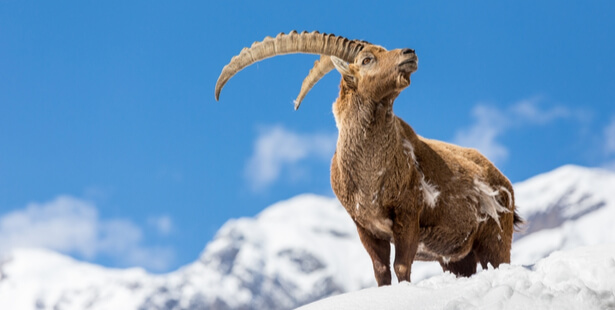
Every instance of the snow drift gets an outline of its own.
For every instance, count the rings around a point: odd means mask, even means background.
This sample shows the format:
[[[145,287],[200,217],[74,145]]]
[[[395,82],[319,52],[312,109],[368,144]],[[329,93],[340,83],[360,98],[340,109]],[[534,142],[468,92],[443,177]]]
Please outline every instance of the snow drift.
[[[367,289],[325,299],[300,308],[301,310],[344,309],[358,310],[365,309],[481,309],[615,309],[615,278],[615,246],[602,246],[584,247],[564,252],[557,252],[542,260],[530,268],[505,264],[496,270],[487,270],[477,274],[470,278],[457,278],[449,272],[414,284],[405,282],[391,286]]]

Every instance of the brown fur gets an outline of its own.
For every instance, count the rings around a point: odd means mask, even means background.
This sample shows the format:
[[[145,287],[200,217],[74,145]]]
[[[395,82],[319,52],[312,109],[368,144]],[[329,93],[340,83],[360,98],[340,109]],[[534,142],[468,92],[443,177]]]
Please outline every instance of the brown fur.
[[[410,281],[411,265],[414,260],[439,261],[443,269],[459,276],[470,276],[476,272],[477,262],[486,268],[488,263],[497,268],[501,263],[509,263],[514,224],[520,221],[514,210],[514,195],[511,183],[491,162],[475,150],[421,137],[407,124],[393,114],[393,102],[402,90],[410,84],[410,74],[416,70],[416,63],[406,63],[416,57],[413,50],[388,50],[370,44],[347,67],[336,65],[342,76],[339,97],[334,104],[333,110],[339,131],[337,148],[332,161],[331,178],[333,190],[356,224],[360,238],[372,260],[375,276],[379,286],[391,284],[390,255],[390,242],[395,246],[394,271],[400,281]],[[366,57],[372,60],[367,64],[362,63]]]

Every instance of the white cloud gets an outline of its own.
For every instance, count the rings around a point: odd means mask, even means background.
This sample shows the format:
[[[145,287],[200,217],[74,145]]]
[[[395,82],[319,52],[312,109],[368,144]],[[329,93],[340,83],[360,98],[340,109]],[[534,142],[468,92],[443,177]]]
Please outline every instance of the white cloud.
[[[329,160],[335,149],[336,135],[332,134],[301,134],[289,131],[281,126],[275,126],[262,130],[256,141],[253,154],[249,160],[246,167],[246,176],[254,190],[262,190],[277,180],[280,176],[283,169],[288,168],[293,169],[301,161],[311,157]]]
[[[542,100],[541,97],[533,97],[533,98],[522,100],[510,107],[510,110],[515,117],[522,121],[532,124],[542,125],[561,118],[567,118],[571,116],[571,112],[568,108],[560,106],[555,106],[550,109],[540,110],[539,103]]]
[[[460,130],[455,134],[454,143],[467,147],[475,148],[492,161],[497,163],[506,159],[508,155],[508,149],[496,140],[510,125],[508,120],[501,111],[491,107],[479,105],[472,110],[473,117],[476,119],[476,123],[470,128]]]
[[[146,247],[141,244],[143,240],[143,232],[138,226],[128,220],[120,219],[106,220],[99,218],[98,211],[92,203],[69,196],[61,196],[53,200],[42,204],[34,203],[28,205],[24,208],[10,212],[0,217],[0,253],[19,247],[42,247],[65,253],[78,255],[88,259],[92,259],[99,255],[106,255],[116,260],[120,265],[131,266],[137,265],[153,270],[159,271],[168,268],[174,257],[173,251],[169,248]]]
[[[605,162],[601,163],[601,167],[611,170],[615,170],[615,159],[612,158],[612,155],[615,154],[615,117],[612,117],[611,121],[603,130],[603,150],[605,157]]]
[[[472,112],[475,122],[472,126],[457,131],[454,138],[453,142],[463,146],[475,148],[492,161],[496,163],[501,163],[507,159],[509,151],[498,139],[509,130],[523,126],[530,126],[545,125],[556,120],[569,118],[574,115],[568,108],[561,106],[556,106],[549,109],[541,109],[539,103],[543,100],[539,97],[532,98],[519,101],[503,110],[480,104],[475,106]],[[584,118],[584,113],[579,113],[579,119]]]
[[[615,118],[613,118],[610,123],[604,130],[605,143],[604,148],[605,148],[605,152],[609,155],[615,153]]]
[[[153,217],[148,218],[148,224],[156,229],[159,234],[164,235],[169,235],[171,232],[173,228],[173,224],[172,220],[169,216],[165,215],[161,216]]]

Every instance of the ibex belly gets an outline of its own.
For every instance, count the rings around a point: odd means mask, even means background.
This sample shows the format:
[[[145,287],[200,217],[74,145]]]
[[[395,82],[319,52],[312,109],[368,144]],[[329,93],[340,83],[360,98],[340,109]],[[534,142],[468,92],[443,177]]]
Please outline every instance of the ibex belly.
[[[436,209],[426,208],[422,214],[420,233],[420,242],[416,258],[418,260],[433,260],[456,261],[464,257],[471,251],[478,232],[485,226],[495,227],[495,231],[501,230],[499,220],[499,214],[511,212],[500,203],[500,196],[507,198],[511,196],[506,188],[493,189],[484,183],[474,179],[473,186],[458,186],[457,188],[468,188],[455,195],[445,193]]]

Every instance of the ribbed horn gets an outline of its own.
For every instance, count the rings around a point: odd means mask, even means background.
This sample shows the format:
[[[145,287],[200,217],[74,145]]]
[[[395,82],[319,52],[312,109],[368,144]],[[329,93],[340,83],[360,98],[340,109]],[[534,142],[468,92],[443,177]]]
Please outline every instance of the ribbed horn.
[[[364,48],[365,44],[359,41],[349,39],[331,34],[320,33],[316,31],[310,33],[306,32],[299,33],[293,31],[288,34],[280,33],[275,38],[267,37],[262,41],[258,42],[254,42],[250,48],[244,48],[239,55],[233,57],[230,62],[223,69],[216,84],[215,91],[215,97],[218,101],[221,90],[228,80],[238,72],[244,68],[258,61],[271,57],[279,55],[295,53],[305,53],[335,56],[348,62],[352,62],[357,54]]]
[[[335,68],[331,60],[330,56],[325,55],[321,55],[320,60],[316,60],[313,67],[310,71],[308,75],[304,80],[299,94],[294,101],[295,105],[295,110],[298,109],[302,101],[307,94],[313,87],[316,83],[332,70]],[[357,41],[360,43],[367,45],[373,45],[366,41]]]
[[[296,111],[298,109],[302,101],[306,95],[319,80],[332,70],[334,69],[334,66],[329,55],[321,55],[320,60],[316,60],[313,67],[310,71],[308,75],[304,80],[302,84],[300,92],[298,96],[294,102],[295,106],[294,106]]]

